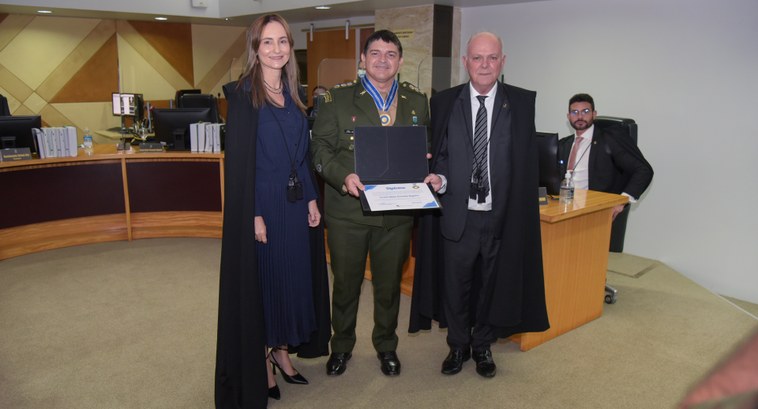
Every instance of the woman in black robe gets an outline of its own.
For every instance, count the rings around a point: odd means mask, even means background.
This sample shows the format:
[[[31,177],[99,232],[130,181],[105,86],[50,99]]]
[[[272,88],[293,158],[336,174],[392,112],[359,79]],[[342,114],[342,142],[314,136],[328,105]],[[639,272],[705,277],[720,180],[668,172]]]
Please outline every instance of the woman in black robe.
[[[248,32],[248,63],[240,80],[223,86],[228,105],[225,144],[224,213],[220,281],[215,400],[217,408],[265,408],[269,397],[279,398],[279,391],[273,378],[274,363],[290,383],[308,382],[293,369],[286,344],[294,343],[300,357],[327,356],[330,333],[328,289],[322,227],[315,199],[315,183],[307,155],[307,137],[303,139],[296,122],[305,122],[303,105],[298,98],[297,69],[288,25],[280,16],[271,14],[257,18]],[[284,319],[271,309],[289,301],[289,297],[277,293],[271,286],[278,280],[293,280],[292,268],[310,275],[298,283],[301,292],[308,291],[309,305],[301,305],[298,315]],[[270,212],[272,207],[281,210],[290,205],[302,212],[302,220],[293,221],[311,227],[299,230],[304,237],[297,238],[300,253],[282,255],[287,242],[280,234],[285,230],[283,220],[293,218],[287,210]],[[270,150],[278,145],[281,149],[279,156],[288,158],[283,165],[287,167],[281,189],[263,186],[282,173],[270,167],[277,161]],[[297,258],[306,261],[295,267],[284,266],[284,260]],[[282,197],[272,197],[274,190],[278,190]],[[283,270],[286,276],[276,276]],[[308,321],[297,326],[299,320]],[[275,348],[268,353],[267,346]]]

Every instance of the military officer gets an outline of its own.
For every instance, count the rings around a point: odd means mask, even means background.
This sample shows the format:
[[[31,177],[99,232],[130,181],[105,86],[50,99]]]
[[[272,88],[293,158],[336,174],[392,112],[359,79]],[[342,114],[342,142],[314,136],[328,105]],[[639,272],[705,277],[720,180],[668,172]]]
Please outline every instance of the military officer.
[[[374,297],[374,324],[372,339],[383,373],[388,376],[399,375],[401,367],[396,351],[398,340],[396,333],[400,296],[400,284],[403,266],[409,255],[413,216],[406,214],[363,213],[358,196],[364,187],[354,169],[354,130],[356,126],[428,125],[428,101],[426,95],[408,83],[399,84],[396,75],[402,63],[402,45],[395,34],[387,30],[375,31],[367,40],[360,55],[366,74],[355,81],[334,87],[325,94],[312,130],[311,150],[315,167],[325,182],[325,219],[328,232],[327,237],[333,274],[332,317],[333,335],[331,341],[332,352],[326,366],[327,375],[339,375],[344,372],[356,341],[356,317],[367,257],[369,253]]]

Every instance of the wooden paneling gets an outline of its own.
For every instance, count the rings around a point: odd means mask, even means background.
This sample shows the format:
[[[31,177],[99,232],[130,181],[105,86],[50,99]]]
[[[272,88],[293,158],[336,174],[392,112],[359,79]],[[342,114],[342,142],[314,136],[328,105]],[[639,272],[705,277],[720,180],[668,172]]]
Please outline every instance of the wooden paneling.
[[[112,93],[119,90],[117,41],[115,31],[105,44],[77,71],[73,73],[67,73],[66,82],[49,102],[53,103],[84,102],[111,102]]]
[[[194,84],[193,63],[192,36],[191,24],[185,23],[158,23],[130,20],[129,23],[168,63],[190,84]]]
[[[138,239],[164,237],[203,237],[220,238],[222,229],[222,217],[220,212],[181,211],[183,212],[160,212],[132,213],[131,221],[132,239]]]
[[[357,60],[356,51],[357,38],[356,40],[355,30],[348,30],[349,38],[345,39],[345,29],[335,30],[315,31],[313,37],[313,41],[309,40],[307,45],[308,55],[307,61],[308,97],[308,105],[312,105],[312,91],[315,86],[320,85],[330,88],[337,84],[357,78],[356,77]],[[324,60],[331,61],[340,61],[333,64],[323,63]],[[321,66],[321,73],[318,71]]]
[[[10,228],[0,230],[0,260],[36,252],[66,247],[93,243],[123,240],[127,240],[127,227],[125,214],[115,214],[113,215],[93,216],[38,223]]]
[[[47,164],[43,161],[38,161],[39,166],[29,166],[25,168],[0,168],[0,184],[3,188],[3,198],[0,202],[0,229],[64,219],[98,215],[104,215],[124,212],[124,199],[121,189],[121,175],[120,162],[116,160],[79,162],[58,162],[54,164]]]

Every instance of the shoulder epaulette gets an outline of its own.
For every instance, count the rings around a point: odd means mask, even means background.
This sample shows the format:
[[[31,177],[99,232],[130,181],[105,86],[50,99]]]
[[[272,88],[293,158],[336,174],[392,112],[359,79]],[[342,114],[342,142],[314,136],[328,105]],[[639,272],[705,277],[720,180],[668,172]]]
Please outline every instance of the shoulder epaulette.
[[[344,88],[356,85],[357,81],[355,80],[347,82],[335,85],[333,88],[337,89],[340,88]]]
[[[424,93],[418,88],[414,85],[408,82],[402,82],[401,85],[404,88],[417,93],[422,94]]]

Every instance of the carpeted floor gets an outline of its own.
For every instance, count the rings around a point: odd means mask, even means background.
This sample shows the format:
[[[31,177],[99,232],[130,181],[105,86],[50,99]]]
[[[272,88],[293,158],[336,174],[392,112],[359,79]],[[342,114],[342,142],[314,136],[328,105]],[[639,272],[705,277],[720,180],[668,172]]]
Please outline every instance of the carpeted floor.
[[[155,239],[72,247],[0,261],[0,408],[212,408],[217,296],[220,241],[212,239]],[[400,317],[398,353],[404,366],[401,376],[391,379],[382,375],[370,341],[371,323],[371,282],[365,282],[360,307],[357,346],[344,376],[328,378],[323,371],[326,358],[307,360],[292,358],[298,370],[312,382],[308,386],[288,385],[278,378],[283,400],[269,402],[273,408],[674,408],[694,382],[702,378],[717,362],[758,327],[755,315],[696,284],[655,260],[631,275],[639,259],[611,261],[607,281],[619,290],[619,301],[605,307],[603,317],[525,353],[514,344],[503,340],[492,347],[499,374],[491,380],[477,376],[470,361],[458,375],[444,376],[438,371],[447,351],[444,331],[436,330],[412,336],[406,332],[410,298],[403,296]]]

